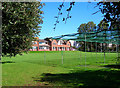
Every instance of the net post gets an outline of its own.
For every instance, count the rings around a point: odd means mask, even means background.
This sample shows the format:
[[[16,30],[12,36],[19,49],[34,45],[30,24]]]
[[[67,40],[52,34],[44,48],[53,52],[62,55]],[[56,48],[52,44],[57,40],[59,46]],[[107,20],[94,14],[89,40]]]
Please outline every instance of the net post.
[[[1,11],[2,7],[2,2],[0,2],[0,88],[2,88],[2,9]]]
[[[97,40],[96,42],[96,63],[97,61]]]
[[[62,60],[62,65],[63,63],[63,50],[61,50]]]
[[[85,35],[85,68],[86,66],[86,33]]]
[[[91,57],[92,55],[92,40],[91,42]]]
[[[81,60],[81,56],[82,58],[81,53],[80,49],[81,50],[79,47],[80,51],[79,49],[80,53],[80,62]],[[80,45],[80,42],[79,43]]]
[[[102,54],[103,49],[102,51],[103,46],[103,43],[101,43],[101,56]]]
[[[105,40],[106,42],[106,30],[105,28],[104,39],[104,65],[105,63],[105,55],[106,45]]]
[[[44,62],[46,65],[46,56],[45,47],[44,50]]]

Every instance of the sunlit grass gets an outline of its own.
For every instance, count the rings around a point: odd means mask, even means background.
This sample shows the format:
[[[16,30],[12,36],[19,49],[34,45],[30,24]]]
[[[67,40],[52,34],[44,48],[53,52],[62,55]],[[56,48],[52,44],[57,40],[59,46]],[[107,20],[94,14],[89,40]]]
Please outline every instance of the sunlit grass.
[[[64,85],[79,86],[83,86],[87,85],[81,82],[79,83],[80,79],[79,81],[73,81],[75,83],[70,82],[71,83],[67,83],[67,84],[61,81],[62,79],[56,81],[56,83],[44,79],[45,76],[46,78],[46,75],[41,75],[44,74],[48,74],[46,73],[53,74],[66,74],[67,76],[69,75],[71,76],[75,74],[70,74],[71,72],[73,73],[77,71],[82,71],[82,76],[85,71],[85,75],[83,76],[88,75],[86,73],[86,71],[90,71],[88,73],[91,71],[95,74],[93,71],[97,72],[96,71],[98,70],[103,72],[104,71],[119,71],[119,69],[112,68],[108,68],[104,67],[104,65],[115,64],[117,55],[116,53],[106,53],[105,58],[103,53],[88,52],[72,51],[56,51],[58,52],[52,51],[45,51],[40,52],[30,52],[27,54],[24,53],[22,56],[16,55],[18,56],[10,58],[8,57],[3,57],[2,60],[3,64],[2,65],[2,85],[5,86],[16,86],[35,85]],[[64,75],[56,75],[60,77],[65,81],[64,79]],[[55,82],[54,76],[50,76],[54,78],[53,79]],[[96,78],[96,79],[99,83],[99,79]],[[67,82],[67,78],[66,77],[66,80]],[[73,79],[69,79],[68,77],[69,80],[71,80]],[[80,76],[79,76],[77,77],[82,77]],[[83,79],[85,77],[81,78]],[[90,80],[90,78],[87,79]],[[39,79],[39,81],[36,80]],[[101,84],[104,85],[104,83]],[[89,82],[88,84],[89,87]],[[62,58],[63,56],[63,60]],[[111,80],[110,82],[112,82]],[[49,75],[48,76],[49,78]],[[73,77],[74,79],[74,76]],[[43,79],[45,80],[42,80]],[[98,87],[98,84],[97,85]]]

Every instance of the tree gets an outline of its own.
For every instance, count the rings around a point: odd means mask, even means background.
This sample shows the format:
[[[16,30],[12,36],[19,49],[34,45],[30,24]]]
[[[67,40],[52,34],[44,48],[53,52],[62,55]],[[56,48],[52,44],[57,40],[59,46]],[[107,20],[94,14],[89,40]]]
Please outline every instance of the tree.
[[[104,19],[102,19],[106,22],[110,22],[111,26],[115,25],[119,25],[120,24],[120,1],[116,2],[100,2],[96,4],[100,7],[99,8],[104,16]],[[109,1],[111,0],[106,0]],[[119,27],[120,27],[120,26],[119,26]]]
[[[91,32],[95,30],[96,26],[97,25],[93,23],[95,22],[91,21],[90,22],[82,24],[78,27],[78,32],[80,33]],[[82,49],[84,52],[85,49],[84,45],[85,47],[85,42],[80,42],[81,47],[81,51]],[[91,43],[87,42],[86,41],[87,45],[87,50],[90,51],[91,51]]]
[[[81,24],[78,28],[78,32],[81,33],[88,31],[87,30],[86,23]]]
[[[100,2],[97,4],[99,7],[102,13],[103,15],[104,13],[104,19],[103,20],[108,23],[109,21],[110,25],[110,30],[114,28],[115,29],[117,29],[118,35],[118,44],[120,44],[120,1],[116,2]],[[118,49],[118,58],[117,59],[119,60],[117,60],[120,64],[120,53]],[[105,1],[109,1],[111,0],[107,0]]]
[[[96,29],[96,23],[95,25],[93,21],[90,21],[90,22],[82,24],[78,27],[78,31],[79,33],[88,32],[94,31],[95,27]]]
[[[109,24],[102,20],[101,20],[99,24],[97,25],[98,29],[97,27],[98,32],[99,30],[103,30],[108,29],[109,25]]]
[[[39,2],[3,2],[2,5],[2,55],[5,56],[5,55],[14,56],[18,54],[20,54],[24,51],[26,51],[27,52],[31,46],[32,41],[36,35],[38,35],[41,29],[41,26],[38,26],[38,24],[42,24],[43,23],[41,14],[43,14],[43,11],[41,11],[41,7],[42,8],[44,4],[43,4]]]

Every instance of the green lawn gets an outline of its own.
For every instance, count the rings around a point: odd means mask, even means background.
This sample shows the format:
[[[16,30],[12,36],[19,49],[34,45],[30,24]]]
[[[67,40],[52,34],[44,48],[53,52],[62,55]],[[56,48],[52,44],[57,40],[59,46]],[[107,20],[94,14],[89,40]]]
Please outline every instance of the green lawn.
[[[112,88],[116,88],[120,87],[120,69],[115,66],[117,54],[115,53],[106,53],[105,60],[105,64],[104,61],[104,54],[102,53],[93,53],[89,52],[85,53],[86,52],[72,51],[62,51],[64,52],[58,51],[48,51],[44,52],[30,52],[29,54],[25,54],[25,52],[22,56],[16,55],[18,56],[10,58],[8,57],[3,57],[2,60],[2,85],[5,86],[66,86],[77,87],[82,86],[86,87],[90,86],[97,87],[97,88],[101,86],[108,86]],[[85,64],[85,54],[86,56],[86,67]],[[63,55],[63,61],[62,58],[62,53]]]

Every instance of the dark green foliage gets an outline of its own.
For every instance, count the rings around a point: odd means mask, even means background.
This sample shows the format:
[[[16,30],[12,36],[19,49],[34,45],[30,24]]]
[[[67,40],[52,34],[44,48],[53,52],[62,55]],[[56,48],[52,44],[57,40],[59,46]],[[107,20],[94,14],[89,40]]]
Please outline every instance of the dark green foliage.
[[[86,32],[90,32],[95,30],[96,24],[95,25],[93,21],[90,21],[90,22],[82,24],[78,27],[78,32],[81,33]]]
[[[26,51],[28,51],[31,46],[31,42],[33,39],[33,37],[39,34],[41,26],[38,26],[38,24],[42,24],[43,23],[41,14],[43,14],[43,10],[42,12],[41,9],[43,6],[43,4],[39,2],[31,2],[33,3],[27,2],[3,2],[2,5],[2,53],[3,57],[5,55],[15,56],[17,54],[21,54],[21,52]]]
[[[108,1],[108,2],[100,2],[96,4],[100,7],[99,8],[104,16],[104,19],[102,19],[106,22],[109,22],[110,24],[110,31],[112,28],[116,28],[118,31],[118,35],[119,35],[118,39],[118,43],[120,43],[120,1],[116,2],[109,2],[111,0],[105,0]],[[118,59],[119,61],[117,62],[120,62],[120,57],[118,54]],[[118,53],[120,53],[119,51],[118,49]]]
[[[104,19],[103,20],[107,22],[110,22],[112,27],[114,25],[120,24],[120,1],[116,2],[100,2],[96,4],[99,6],[99,7],[101,11],[104,16]],[[110,0],[106,0],[108,1]]]
[[[82,24],[78,27],[78,32],[81,33],[90,32],[95,31],[96,26],[97,25],[93,23],[95,22],[91,21],[90,22]],[[86,42],[87,47],[86,45],[86,51],[92,51],[91,44],[90,46],[91,43],[90,42]],[[80,42],[81,48],[80,46],[79,50],[84,51],[85,51],[85,42]]]
[[[61,11],[64,6],[64,0],[61,5],[59,5],[58,9],[59,13],[58,11],[58,16],[53,17],[56,18],[56,21],[54,25],[54,28],[53,28],[55,32],[56,26],[60,21],[59,20],[60,15],[62,15],[64,13]],[[70,17],[70,12],[72,9],[72,8],[75,4],[74,0],[72,3],[71,1],[69,5],[71,6],[67,7],[69,8],[65,10],[69,13],[67,13],[67,17],[65,17],[61,20],[66,22],[64,23],[66,23],[68,19],[72,17],[71,15]]]
[[[101,20],[97,27],[99,27],[97,29],[98,31],[108,29],[109,25],[109,24],[102,20]]]

